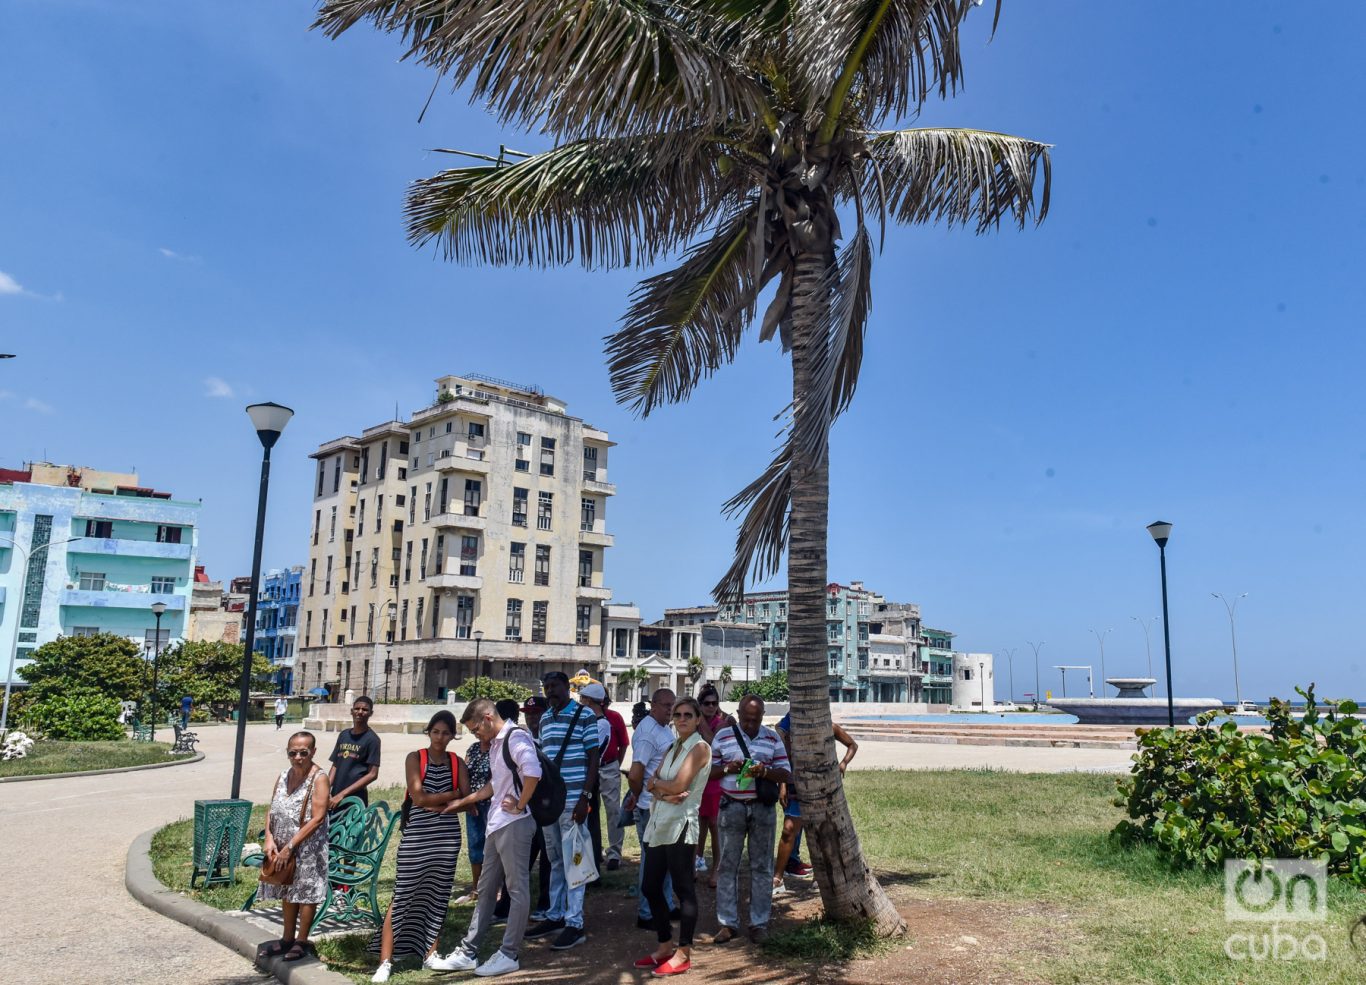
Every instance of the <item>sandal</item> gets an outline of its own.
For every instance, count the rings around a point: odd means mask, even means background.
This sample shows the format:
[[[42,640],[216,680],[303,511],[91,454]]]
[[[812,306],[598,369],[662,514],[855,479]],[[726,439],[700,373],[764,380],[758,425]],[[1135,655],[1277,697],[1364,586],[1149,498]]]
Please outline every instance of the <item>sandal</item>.
[[[281,956],[281,960],[288,962],[299,961],[308,955],[311,950],[311,946],[308,942],[295,941]]]
[[[276,957],[286,952],[294,942],[281,939],[268,942],[262,946],[259,953],[264,957]]]

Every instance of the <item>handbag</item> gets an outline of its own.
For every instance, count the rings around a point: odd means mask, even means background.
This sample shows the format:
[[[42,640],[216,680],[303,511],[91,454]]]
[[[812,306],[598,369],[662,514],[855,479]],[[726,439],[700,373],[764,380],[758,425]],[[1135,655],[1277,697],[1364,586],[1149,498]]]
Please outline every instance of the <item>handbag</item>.
[[[284,887],[292,885],[296,874],[296,854],[292,852],[285,865],[280,871],[272,871],[271,863],[273,856],[267,856],[260,869],[259,878],[260,884]],[[299,828],[303,826],[308,806],[311,799],[313,782],[319,770],[315,767],[307,780],[308,788],[301,807],[299,821]]]
[[[771,806],[777,803],[780,797],[780,788],[778,782],[765,778],[757,778],[755,786],[756,801],[766,806]],[[742,729],[737,724],[734,728],[734,734],[747,760],[752,760],[751,754],[745,741]]]
[[[571,888],[578,888],[597,879],[599,874],[593,858],[591,839],[584,824],[573,824],[562,839],[562,850],[567,884]]]

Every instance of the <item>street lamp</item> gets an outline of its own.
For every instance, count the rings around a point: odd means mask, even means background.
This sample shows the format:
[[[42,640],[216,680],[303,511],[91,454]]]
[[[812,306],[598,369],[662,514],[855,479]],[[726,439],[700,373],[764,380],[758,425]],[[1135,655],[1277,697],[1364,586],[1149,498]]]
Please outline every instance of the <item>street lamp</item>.
[[[979,666],[980,704],[982,713],[986,713],[987,710],[985,702],[985,687],[984,662],[979,661]]]
[[[1148,678],[1152,676],[1150,637],[1148,624],[1150,620],[1146,619],[1141,619],[1135,615],[1130,617],[1141,626],[1144,632],[1145,638],[1145,649],[1147,654]],[[1151,617],[1151,621],[1157,618]]]
[[[231,795],[232,799],[240,799],[240,792],[251,674],[255,637],[259,585],[269,480],[271,450],[294,413],[291,409],[271,402],[249,405],[246,409],[263,448],[251,575],[241,676]]]
[[[1242,702],[1241,697],[1238,670],[1236,643],[1236,633],[1234,623],[1234,619],[1238,602],[1247,597],[1247,593],[1243,593],[1233,600],[1231,605],[1226,597],[1219,593],[1211,593],[1213,597],[1217,598],[1224,603],[1229,616],[1235,684],[1236,706],[1240,706]]]
[[[152,604],[150,608],[155,618],[153,653],[153,676],[151,700],[151,727],[150,740],[154,742],[157,720],[158,704],[157,700],[160,639],[160,621],[168,606],[162,602],[157,602]]]
[[[475,629],[472,634],[476,645],[476,654],[474,671],[474,686],[472,689],[472,696],[478,698],[477,683],[479,678],[481,667],[480,650],[481,644],[484,634],[482,630]]]
[[[1034,649],[1034,658],[1036,674],[1036,689],[1034,695],[1034,705],[1037,710],[1041,695],[1040,688],[1039,665],[1039,651],[1046,641],[1040,641],[1037,645],[1028,640],[1027,643]]]
[[[385,684],[384,685],[384,701],[387,703],[389,691],[389,679],[392,668],[392,661],[391,657],[392,649],[392,645],[386,647],[386,657],[384,665]]]
[[[1002,652],[1006,654],[1008,661],[1008,665],[1010,684],[1010,700],[1013,705],[1015,695],[1013,681],[1013,654],[1017,648],[1002,648]]]
[[[15,623],[15,631],[10,650],[3,699],[3,707],[0,711],[0,736],[6,734],[9,708],[16,661],[19,636],[29,580],[25,576],[21,588]],[[29,566],[33,554],[82,539],[82,537],[75,537],[40,545],[33,547],[31,541],[29,550],[21,547],[16,540],[8,538],[3,539],[9,546],[23,555],[25,569]]]
[[[1101,677],[1103,686],[1102,691],[1104,695],[1104,685],[1106,678],[1104,655],[1104,641],[1109,632],[1113,631],[1113,628],[1107,628],[1102,634],[1093,629],[1090,630],[1098,639],[1100,650],[1100,655]]]
[[[1172,688],[1171,657],[1165,557],[1165,547],[1169,539],[1172,524],[1164,521],[1158,521],[1146,526],[1148,531],[1159,548],[1164,631],[1169,727],[1175,726]]]

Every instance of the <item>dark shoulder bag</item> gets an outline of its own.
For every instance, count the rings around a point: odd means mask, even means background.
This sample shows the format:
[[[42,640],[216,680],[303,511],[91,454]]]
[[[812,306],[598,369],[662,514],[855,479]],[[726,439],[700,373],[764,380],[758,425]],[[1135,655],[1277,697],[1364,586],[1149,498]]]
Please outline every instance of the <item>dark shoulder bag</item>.
[[[765,778],[757,778],[755,784],[756,799],[760,803],[767,806],[771,806],[777,803],[780,798],[780,790],[778,782]],[[737,724],[733,730],[738,743],[747,759],[752,759],[742,730]]]
[[[525,732],[533,744],[542,771],[542,775],[527,805],[532,817],[537,825],[542,827],[557,823],[564,810],[566,798],[566,789],[557,764],[562,761],[564,745],[554,762],[547,758],[526,729],[518,727],[512,730],[505,739],[503,749],[504,763],[512,774],[515,789],[519,797],[523,787],[519,771],[510,753],[511,733],[517,731]]]

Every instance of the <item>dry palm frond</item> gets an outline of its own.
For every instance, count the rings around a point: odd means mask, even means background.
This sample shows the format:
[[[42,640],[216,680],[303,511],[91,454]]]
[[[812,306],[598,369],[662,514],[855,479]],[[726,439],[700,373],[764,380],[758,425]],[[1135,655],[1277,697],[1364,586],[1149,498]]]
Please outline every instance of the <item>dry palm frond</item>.
[[[1023,227],[1031,216],[1042,222],[1048,211],[1051,182],[1049,145],[1005,134],[959,129],[911,129],[871,135],[866,144],[868,154],[881,171],[890,210],[900,222],[919,223],[940,220],[953,224],[973,224],[980,233],[995,227],[1008,213]],[[1041,186],[1036,198],[1035,185]]]
[[[367,18],[387,32],[400,34],[408,48],[405,55],[449,75],[457,87],[469,82],[473,99],[486,101],[502,121],[543,128],[561,137],[641,132],[705,122],[716,123],[759,116],[763,92],[712,40],[711,16],[701,0],[661,3],[646,0],[500,0],[326,0],[315,24],[333,38]]]
[[[684,132],[580,140],[511,164],[450,169],[411,185],[405,211],[410,239],[419,246],[437,237],[447,258],[466,263],[557,265],[578,257],[586,267],[610,267],[648,263],[684,244],[706,220],[738,196],[734,189],[744,180],[735,172],[723,176],[703,134]]]
[[[607,339],[608,366],[616,399],[645,415],[661,403],[684,401],[700,381],[733,358],[746,326],[754,319],[754,302],[763,282],[756,282],[748,258],[759,210],[753,202],[724,221],[710,240],[693,248],[678,268],[644,280],[636,289],[622,327]]]

